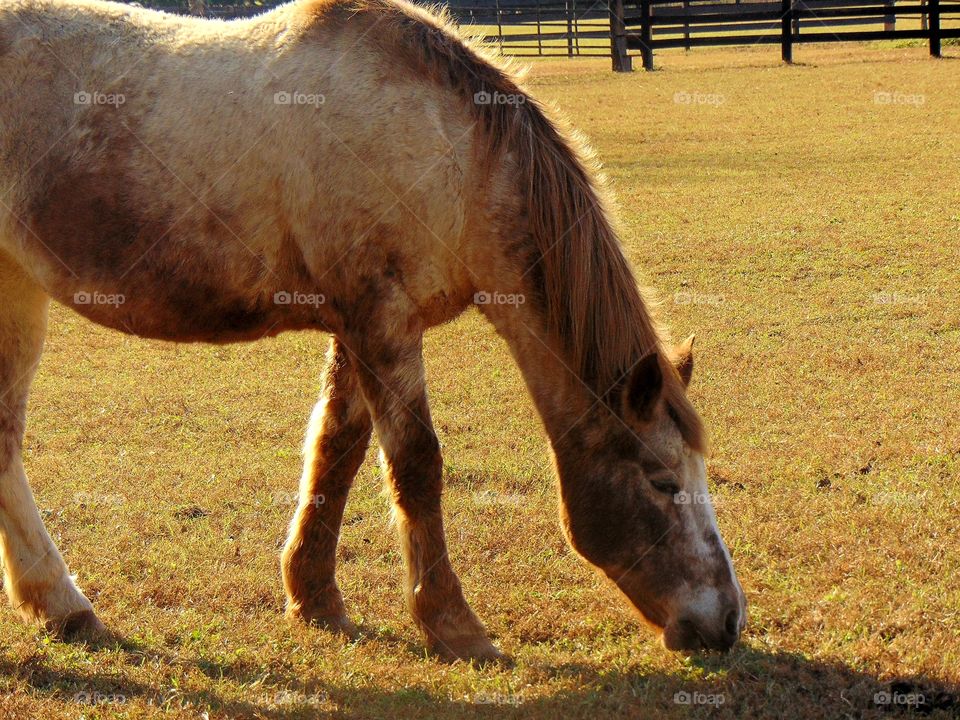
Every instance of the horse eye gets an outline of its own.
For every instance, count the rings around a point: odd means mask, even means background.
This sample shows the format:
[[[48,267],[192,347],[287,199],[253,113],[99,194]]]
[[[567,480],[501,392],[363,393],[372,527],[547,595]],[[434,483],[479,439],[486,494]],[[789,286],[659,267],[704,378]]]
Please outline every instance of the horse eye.
[[[672,477],[661,477],[657,478],[651,478],[650,481],[651,485],[658,491],[662,493],[674,495],[680,492],[680,487]]]

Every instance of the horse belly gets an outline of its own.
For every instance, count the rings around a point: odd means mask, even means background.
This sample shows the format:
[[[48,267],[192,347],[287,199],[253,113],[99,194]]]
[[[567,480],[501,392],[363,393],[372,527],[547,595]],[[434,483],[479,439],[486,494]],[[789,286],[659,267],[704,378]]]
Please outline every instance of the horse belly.
[[[27,250],[24,265],[52,297],[96,323],[136,336],[178,341],[230,342],[255,339],[290,328],[327,327],[321,302],[285,302],[286,297],[322,298],[313,288],[303,286],[302,273],[287,271],[282,278],[272,266],[278,260],[244,244],[230,225],[230,213],[199,207],[177,219],[125,203],[113,182],[91,182],[75,174],[49,187],[23,214],[27,229],[21,233],[19,246]]]
[[[65,295],[62,291],[51,294],[59,301],[93,322],[134,336],[181,342],[227,343],[254,340],[297,327],[324,327],[321,318],[289,317],[279,308],[268,303],[221,295],[213,287],[179,282],[162,291],[154,287],[147,293],[135,283],[116,283],[105,290],[97,288],[97,283],[80,282],[70,284]]]

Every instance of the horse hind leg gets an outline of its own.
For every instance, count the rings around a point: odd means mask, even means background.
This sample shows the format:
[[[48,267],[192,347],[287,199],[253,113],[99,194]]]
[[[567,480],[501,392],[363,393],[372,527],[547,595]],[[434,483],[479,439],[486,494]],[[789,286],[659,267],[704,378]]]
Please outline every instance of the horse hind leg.
[[[48,297],[11,262],[0,256],[0,550],[4,571],[4,586],[12,604],[26,621],[35,622],[61,636],[103,629],[90,603],[75,585],[59,552],[46,530],[39,514],[23,468],[22,451],[28,391],[41,355],[46,326]]]
[[[287,598],[287,613],[290,617],[349,635],[355,634],[355,628],[346,615],[341,593],[335,579],[336,550],[347,496],[367,450],[372,430],[370,415],[359,389],[355,370],[339,342],[334,338],[329,349],[321,397],[312,415],[306,438],[304,471],[301,483],[299,504],[282,557],[282,569]]]

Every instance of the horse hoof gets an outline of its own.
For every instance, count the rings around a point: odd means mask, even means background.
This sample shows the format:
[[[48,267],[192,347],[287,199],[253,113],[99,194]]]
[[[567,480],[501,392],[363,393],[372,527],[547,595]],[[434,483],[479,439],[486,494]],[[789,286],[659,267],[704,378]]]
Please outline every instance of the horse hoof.
[[[302,610],[288,610],[287,615],[290,619],[301,622],[310,626],[325,630],[334,634],[354,639],[359,635],[358,627],[344,614],[334,614],[330,615],[317,613],[309,613]]]
[[[479,665],[498,664],[509,664],[509,658],[503,653],[485,636],[475,637],[456,638],[449,641],[442,641],[435,638],[430,648],[430,652],[446,662],[468,661]]]
[[[53,636],[64,641],[91,639],[107,634],[107,629],[97,617],[93,610],[86,609],[71,613],[61,618],[49,619],[43,623],[44,629]]]

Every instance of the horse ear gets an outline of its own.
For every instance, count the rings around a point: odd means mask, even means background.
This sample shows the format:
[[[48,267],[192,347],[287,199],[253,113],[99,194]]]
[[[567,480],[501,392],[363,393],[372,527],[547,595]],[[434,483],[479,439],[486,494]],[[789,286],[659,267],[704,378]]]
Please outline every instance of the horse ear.
[[[693,374],[694,366],[693,346],[696,335],[692,335],[674,349],[674,364],[685,386],[689,386]]]
[[[624,412],[627,417],[632,417],[642,424],[649,423],[653,418],[663,393],[663,374],[658,353],[654,351],[646,355],[636,364],[631,373],[624,390],[623,402]]]

